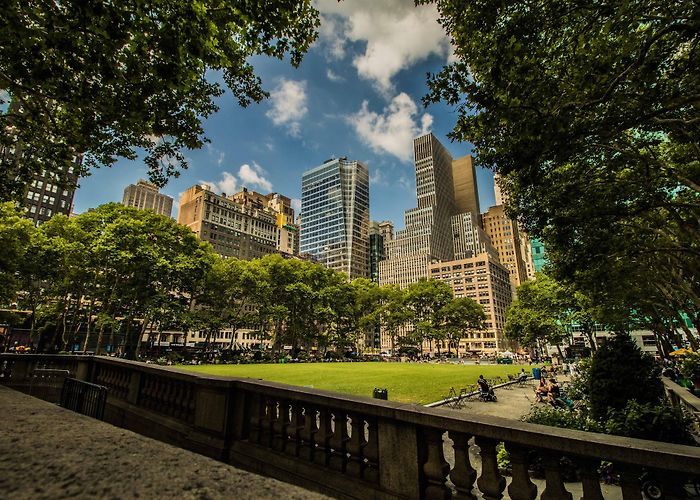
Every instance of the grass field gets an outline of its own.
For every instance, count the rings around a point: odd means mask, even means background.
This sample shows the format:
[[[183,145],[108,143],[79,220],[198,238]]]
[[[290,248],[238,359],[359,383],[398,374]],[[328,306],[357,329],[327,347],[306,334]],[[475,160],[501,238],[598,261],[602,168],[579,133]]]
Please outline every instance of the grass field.
[[[178,368],[210,375],[234,377],[247,377],[370,397],[375,387],[388,388],[389,400],[425,404],[439,400],[448,394],[451,387],[458,389],[475,383],[481,373],[487,378],[519,373],[522,366],[529,372],[530,368],[526,365],[464,365],[409,363],[315,363],[279,364],[213,365],[183,365]]]

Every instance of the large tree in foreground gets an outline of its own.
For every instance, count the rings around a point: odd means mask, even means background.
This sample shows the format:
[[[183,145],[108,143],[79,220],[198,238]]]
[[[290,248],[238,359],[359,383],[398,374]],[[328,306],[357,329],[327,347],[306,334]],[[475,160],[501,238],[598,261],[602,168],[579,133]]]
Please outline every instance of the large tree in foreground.
[[[146,150],[150,179],[159,185],[185,165],[182,148],[198,149],[205,141],[201,120],[218,109],[212,100],[224,92],[220,84],[214,82],[214,73],[218,73],[242,107],[267,95],[249,60],[254,56],[289,57],[292,65],[297,66],[315,38],[319,17],[310,0],[260,0],[237,2],[216,0],[122,1],[41,2],[11,0],[3,5],[0,27],[0,193],[0,201],[22,196],[23,184],[43,168],[63,176],[63,167],[70,164],[75,154],[86,153],[86,166],[113,165],[119,156],[134,159],[137,147]],[[13,152],[22,149],[22,161],[17,164]]]
[[[573,282],[598,303],[621,304],[637,309],[652,291],[656,307],[665,302],[665,316],[681,310],[697,321],[700,304],[700,38],[700,17],[694,0],[564,1],[436,0],[442,23],[453,40],[456,62],[431,78],[428,103],[443,100],[457,107],[459,116],[451,138],[474,143],[478,164],[498,170],[511,203],[510,210],[533,236],[543,237],[555,277]],[[609,290],[610,279],[622,280],[617,290]],[[634,272],[625,271],[620,263],[631,263]]]

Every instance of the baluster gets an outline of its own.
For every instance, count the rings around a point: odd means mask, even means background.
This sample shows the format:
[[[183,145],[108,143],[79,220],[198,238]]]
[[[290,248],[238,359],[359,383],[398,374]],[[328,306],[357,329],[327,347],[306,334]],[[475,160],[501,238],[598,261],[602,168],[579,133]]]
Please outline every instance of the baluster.
[[[314,407],[307,405],[304,411],[304,424],[302,436],[303,442],[302,440],[300,455],[303,459],[313,462],[315,457],[315,441],[317,436],[318,428],[317,417],[318,419],[318,410]]]
[[[455,464],[449,476],[457,491],[455,499],[475,499],[477,498],[472,492],[473,486],[476,480],[477,473],[470,462],[469,453],[469,441],[471,437],[469,434],[458,432],[449,432],[450,437],[453,441],[454,456]]]
[[[286,439],[284,452],[294,456],[299,456],[301,448],[301,443],[302,433],[304,426],[303,408],[300,402],[291,403],[291,416],[290,421],[287,427],[287,439]]]
[[[349,441],[347,443],[347,450],[350,456],[347,465],[347,473],[357,477],[361,477],[364,467],[364,461],[363,452],[367,443],[365,439],[365,424],[364,419],[355,413],[350,414],[351,424],[351,433]]]
[[[261,444],[267,447],[271,447],[273,440],[273,425],[277,418],[277,402],[270,397],[264,395],[264,400],[265,402],[263,406],[264,411],[260,423]]]
[[[433,428],[422,428],[422,438],[420,442],[424,448],[423,453],[425,460],[422,467],[425,482],[424,489],[425,498],[446,499],[451,497],[451,491],[446,485],[446,478],[450,468],[444,457],[443,448],[443,441],[442,437],[443,431]]]
[[[600,485],[600,478],[598,468],[600,464],[599,460],[588,459],[584,458],[579,458],[576,462],[579,467],[583,491],[583,495],[581,500],[604,500]]]
[[[346,445],[349,439],[348,434],[348,417],[346,413],[342,411],[334,411],[334,423],[332,436],[330,440],[331,453],[330,454],[329,466],[344,473],[347,462]]]
[[[366,445],[364,449],[365,465],[363,473],[363,478],[367,480],[375,482],[378,481],[378,473],[379,469],[378,458],[378,427],[376,419],[367,419],[367,430]]]
[[[641,469],[637,466],[626,464],[614,464],[619,471],[620,481],[620,485],[622,492],[622,496],[623,500],[641,500],[642,498],[640,476],[641,478]]]
[[[475,441],[479,447],[482,463],[482,472],[477,481],[478,488],[483,494],[485,500],[499,500],[503,497],[502,493],[505,488],[506,481],[500,474],[498,469],[496,448],[499,442],[492,439],[476,436]]]
[[[560,454],[553,452],[542,452],[545,471],[546,486],[541,496],[541,500],[572,500],[572,494],[565,489],[561,473]]]
[[[318,431],[316,435],[316,442],[317,446],[314,456],[314,463],[324,465],[328,465],[330,461],[331,449],[331,439],[333,435],[332,424],[332,414],[329,409],[321,408],[319,412]]]
[[[506,443],[506,448],[508,452],[512,468],[512,479],[508,489],[508,494],[512,500],[534,500],[537,496],[537,486],[530,480],[528,469],[528,449],[510,443]]]
[[[264,407],[265,403],[264,398],[258,394],[254,393],[248,392],[246,397],[250,398],[250,417],[249,424],[250,428],[249,433],[249,438],[250,442],[257,444],[261,442],[261,421],[263,417],[265,409]]]
[[[142,386],[140,402],[146,409],[152,409],[153,391],[153,382],[151,376],[146,376],[142,382]]]
[[[278,413],[276,413],[276,417],[273,421],[272,429],[273,433],[273,449],[280,451],[284,451],[286,445],[289,422],[290,403],[285,400],[280,400],[278,404]]]
[[[194,386],[188,384],[187,389],[187,394],[186,398],[187,404],[186,408],[187,412],[187,418],[188,422],[194,422],[195,416],[195,410],[196,404],[195,391]]]
[[[175,399],[175,416],[180,419],[186,419],[185,404],[185,397],[186,389],[189,384],[179,383]]]

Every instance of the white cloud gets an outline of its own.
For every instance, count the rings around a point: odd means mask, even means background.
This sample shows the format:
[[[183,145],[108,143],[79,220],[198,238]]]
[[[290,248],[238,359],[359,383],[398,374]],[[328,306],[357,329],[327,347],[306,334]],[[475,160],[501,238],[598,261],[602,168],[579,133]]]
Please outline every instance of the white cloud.
[[[326,74],[327,77],[330,81],[335,82],[341,82],[345,80],[343,77],[337,74],[330,69],[327,69]]]
[[[288,126],[290,135],[296,137],[300,137],[300,120],[308,113],[306,89],[306,81],[299,81],[289,80],[282,78],[277,86],[271,91],[270,101],[272,105],[271,109],[267,111],[266,116],[272,120],[275,125],[280,126]]]
[[[236,193],[238,190],[238,180],[235,175],[231,174],[230,172],[224,171],[222,174],[222,179],[214,182],[200,180],[199,185],[208,186],[213,191],[220,194],[224,193],[228,195]]]
[[[199,184],[206,187],[219,194],[224,193],[228,195],[234,194],[239,191],[241,187],[259,188],[264,191],[272,192],[272,184],[268,179],[264,177],[265,172],[263,168],[253,161],[252,166],[248,164],[243,164],[239,169],[237,176],[227,171],[223,171],[221,179],[217,181],[206,181],[200,180]]]
[[[258,165],[254,161],[252,167],[246,163],[242,165],[239,170],[238,176],[242,184],[253,187],[256,186],[267,192],[272,191],[272,185],[270,181],[264,177],[263,178],[264,170]]]
[[[370,173],[369,180],[371,185],[376,185],[387,186],[387,180],[381,170],[377,168],[371,168]]]
[[[346,51],[347,41],[365,43],[364,52],[353,58],[353,63],[360,77],[370,80],[383,94],[388,95],[393,88],[392,79],[399,72],[434,55],[448,59],[452,53],[449,38],[437,21],[438,13],[435,4],[415,6],[412,1],[402,0],[357,0],[342,2],[334,0],[317,0],[316,6],[322,13],[319,44],[326,55],[332,59],[341,59]]]
[[[432,116],[427,113],[423,114],[420,119],[420,126],[416,124],[415,118],[418,113],[418,108],[414,101],[407,94],[402,92],[393,98],[381,114],[369,110],[368,102],[364,101],[360,110],[348,119],[362,141],[378,153],[388,153],[405,162],[411,161],[413,156],[413,149],[412,144],[415,137],[428,132],[432,124]]]
[[[301,210],[301,199],[299,199],[295,198],[291,200],[291,205],[295,212],[295,216],[299,214]]]

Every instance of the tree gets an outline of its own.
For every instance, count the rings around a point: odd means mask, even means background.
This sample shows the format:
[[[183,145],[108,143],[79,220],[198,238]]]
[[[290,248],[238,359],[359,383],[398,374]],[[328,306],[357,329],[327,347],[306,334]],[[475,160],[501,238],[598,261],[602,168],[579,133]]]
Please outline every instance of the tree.
[[[546,344],[555,345],[562,357],[560,345],[567,335],[565,326],[569,321],[570,303],[563,287],[554,280],[541,273],[537,273],[535,280],[528,281],[519,286],[517,292],[518,298],[510,304],[506,314],[505,336],[527,346],[538,346],[542,352]]]
[[[380,306],[376,312],[377,320],[381,326],[388,335],[391,341],[391,353],[393,356],[396,352],[396,347],[399,331],[409,323],[412,319],[411,311],[406,306],[406,291],[395,285],[385,285],[380,288]]]
[[[419,279],[421,280],[408,286],[406,293],[406,305],[412,313],[414,324],[414,331],[418,333],[421,341],[436,342],[439,354],[442,342],[445,338],[445,331],[442,327],[444,320],[442,315],[444,307],[454,299],[450,286],[443,282],[436,280]]]
[[[621,3],[582,1],[501,3],[496,1],[436,0],[443,25],[452,38],[457,61],[430,78],[427,102],[445,101],[457,107],[458,121],[450,137],[474,143],[478,164],[498,171],[510,200],[509,211],[533,236],[544,239],[554,277],[572,283],[601,305],[603,296],[613,307],[639,308],[645,297],[630,291],[653,289],[654,309],[665,303],[663,315],[678,315],[679,310],[696,319],[699,308],[700,204],[700,28],[695,1],[681,0],[669,4],[660,0],[634,0]],[[624,272],[619,264],[627,261],[638,269],[634,272]],[[650,287],[646,275],[657,284]],[[614,278],[621,283],[609,287]]]
[[[486,317],[483,306],[477,303],[472,299],[464,297],[465,298],[455,298],[443,307],[440,315],[444,320],[443,328],[444,328],[449,353],[453,345],[457,350],[457,354],[459,357],[459,341],[463,338],[467,337],[471,332],[483,330]]]
[[[0,88],[9,94],[12,105],[0,101],[0,147],[11,153],[0,155],[0,200],[19,199],[28,180],[43,169],[67,181],[64,171],[78,154],[86,153],[86,167],[115,164],[117,157],[135,158],[137,147],[145,150],[150,179],[160,186],[186,164],[182,148],[199,149],[207,140],[203,135],[202,120],[218,109],[213,100],[224,92],[211,76],[219,75],[242,107],[267,97],[250,61],[253,56],[262,55],[283,59],[286,55],[296,68],[315,38],[319,17],[310,0],[264,0],[249,2],[224,2],[213,0],[190,2],[175,0],[168,2],[44,2],[40,4],[12,1],[3,8],[3,28],[0,33]],[[15,154],[21,150],[22,158],[17,163]]]
[[[660,379],[660,369],[649,354],[644,354],[630,336],[626,334],[616,334],[605,341],[594,355],[591,362],[588,392],[592,416],[599,420],[604,419],[610,410],[622,410],[631,399],[641,404],[659,404],[664,394],[663,384]]]
[[[17,285],[17,273],[25,261],[26,254],[35,231],[34,226],[23,215],[23,211],[12,202],[0,203],[0,247],[2,251],[0,255],[0,303],[5,303],[14,297]]]

